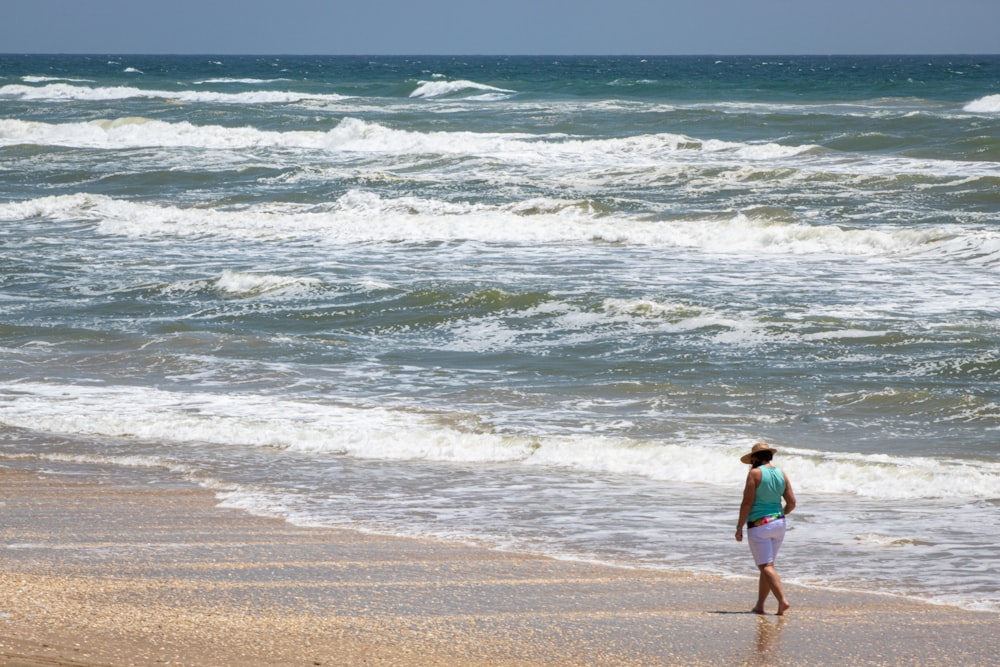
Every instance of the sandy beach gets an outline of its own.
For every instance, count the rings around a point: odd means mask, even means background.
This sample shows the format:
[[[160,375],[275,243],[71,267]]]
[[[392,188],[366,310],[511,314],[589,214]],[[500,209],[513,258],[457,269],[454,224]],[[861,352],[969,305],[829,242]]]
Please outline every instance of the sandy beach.
[[[183,483],[122,487],[85,478],[0,467],[3,548],[0,575],[0,663],[11,666],[72,665],[985,665],[1000,664],[999,616],[925,604],[900,598],[787,587],[794,607],[786,617],[749,614],[756,581],[720,579],[646,570],[623,569],[487,550],[476,546],[378,536],[349,531],[298,527],[220,507],[212,493]]]

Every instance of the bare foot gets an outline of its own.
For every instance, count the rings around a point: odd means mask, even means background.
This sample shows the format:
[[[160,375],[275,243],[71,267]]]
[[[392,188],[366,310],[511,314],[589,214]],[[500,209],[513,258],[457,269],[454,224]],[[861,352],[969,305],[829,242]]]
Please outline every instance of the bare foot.
[[[762,608],[754,607],[751,611],[756,614],[764,615],[766,613],[765,612]]]
[[[790,609],[791,603],[785,602],[783,603],[779,603],[779,608],[777,613],[778,617],[784,615],[784,612]]]

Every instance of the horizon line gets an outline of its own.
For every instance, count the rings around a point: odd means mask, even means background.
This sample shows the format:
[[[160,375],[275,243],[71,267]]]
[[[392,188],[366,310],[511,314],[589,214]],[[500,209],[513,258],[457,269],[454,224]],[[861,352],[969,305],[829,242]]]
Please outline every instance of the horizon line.
[[[1000,56],[1000,52],[887,52],[784,53],[778,52],[740,53],[608,53],[384,53],[259,52],[193,52],[85,51],[48,52],[42,51],[11,51],[0,52],[0,56],[165,56],[216,57],[226,56],[249,57],[441,57],[516,57],[599,58],[638,58],[703,57],[973,57],[980,56],[991,57]]]

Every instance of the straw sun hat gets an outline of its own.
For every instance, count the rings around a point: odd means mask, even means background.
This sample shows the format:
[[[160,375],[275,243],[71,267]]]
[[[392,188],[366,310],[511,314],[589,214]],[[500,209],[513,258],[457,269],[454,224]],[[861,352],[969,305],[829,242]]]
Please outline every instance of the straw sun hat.
[[[758,442],[752,446],[751,452],[741,457],[741,462],[745,464],[750,464],[753,456],[759,452],[768,451],[772,453],[772,455],[777,453],[777,451],[764,442]]]

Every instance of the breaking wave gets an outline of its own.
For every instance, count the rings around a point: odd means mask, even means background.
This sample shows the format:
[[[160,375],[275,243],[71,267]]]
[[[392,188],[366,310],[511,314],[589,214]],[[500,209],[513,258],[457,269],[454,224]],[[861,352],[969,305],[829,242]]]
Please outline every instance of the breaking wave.
[[[129,86],[95,87],[78,86],[65,83],[49,83],[42,86],[32,86],[13,84],[0,87],[0,99],[64,101],[109,101],[131,99],[148,99],[171,100],[189,103],[248,104],[285,104],[306,101],[317,101],[338,102],[349,97],[333,94],[313,94],[301,92],[279,91],[251,91],[234,93],[182,90],[175,91],[143,89]]]
[[[496,87],[465,80],[456,81],[421,81],[416,89],[410,94],[411,98],[438,99],[459,97],[465,99],[505,99],[516,91]]]
[[[657,442],[595,436],[534,437],[504,434],[467,427],[453,415],[353,405],[340,405],[243,394],[172,392],[147,388],[70,386],[23,383],[0,387],[0,423],[46,433],[177,442],[197,447],[203,444],[250,446],[382,460],[426,460],[442,462],[500,462],[561,468],[735,487],[746,473],[737,456],[745,447],[706,440],[697,442]],[[782,467],[794,477],[799,491],[889,499],[977,498],[991,500],[1000,498],[1000,464],[921,457],[837,453],[789,448],[777,444],[782,454]]]
[[[617,213],[611,214],[587,201],[531,200],[509,204],[457,203],[418,197],[385,198],[367,191],[353,190],[324,206],[258,205],[233,211],[135,202],[88,194],[65,195],[0,204],[0,220],[50,219],[60,221],[91,221],[107,234],[135,237],[178,236],[273,240],[307,239],[332,243],[474,241],[497,243],[609,243],[671,248],[689,248],[711,253],[737,253],[789,255],[910,256],[953,258],[989,267],[1000,265],[1000,233],[973,228],[961,233],[954,229],[946,235],[935,229],[854,229],[831,225],[814,225],[747,214],[676,221],[653,221]]]
[[[989,95],[970,102],[963,107],[963,110],[972,113],[1000,113],[1000,95]]]

